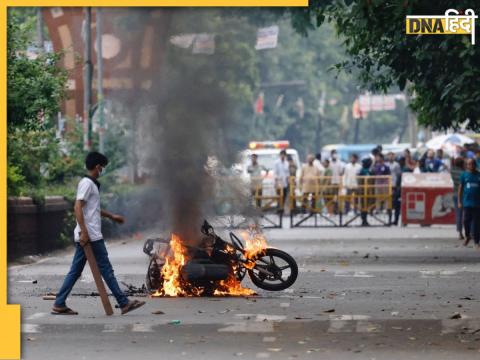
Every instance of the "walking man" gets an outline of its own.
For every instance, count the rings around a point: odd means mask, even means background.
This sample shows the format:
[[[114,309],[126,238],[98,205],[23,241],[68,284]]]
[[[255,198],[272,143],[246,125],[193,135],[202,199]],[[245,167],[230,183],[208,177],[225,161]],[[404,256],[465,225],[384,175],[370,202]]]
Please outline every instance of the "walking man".
[[[464,246],[467,246],[471,238],[472,231],[476,249],[480,249],[480,173],[477,171],[475,159],[468,158],[466,162],[466,171],[461,174],[458,190],[458,207],[463,208],[464,216],[464,227],[465,237]]]
[[[57,294],[51,313],[57,315],[77,315],[78,313],[66,306],[66,300],[76,282],[81,275],[87,261],[83,248],[86,244],[90,243],[101,274],[117,301],[123,315],[145,304],[146,303],[135,300],[131,302],[121,290],[115,277],[113,269],[108,257],[107,251],[101,230],[101,216],[106,217],[120,224],[124,223],[124,218],[120,215],[113,214],[100,208],[100,184],[97,180],[108,163],[106,156],[97,152],[92,152],[87,155],[85,162],[88,174],[79,181],[74,209],[77,224],[74,231],[75,251],[70,270],[64,280],[63,284]]]

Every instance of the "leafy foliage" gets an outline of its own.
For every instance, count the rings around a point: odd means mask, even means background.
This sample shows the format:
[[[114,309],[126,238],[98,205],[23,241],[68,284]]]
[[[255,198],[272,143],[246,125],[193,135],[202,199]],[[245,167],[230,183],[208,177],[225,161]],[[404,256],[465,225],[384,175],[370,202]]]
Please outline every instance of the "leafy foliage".
[[[15,16],[9,16],[7,24],[8,39],[7,48],[7,85],[8,89],[7,114],[9,127],[22,125],[35,126],[39,124],[51,122],[56,116],[59,110],[60,100],[65,97],[66,72],[57,66],[61,54],[49,53],[41,53],[35,58],[27,57],[27,51],[31,45],[31,34],[32,20],[21,26]]]
[[[311,33],[313,28],[326,18],[335,24],[338,34],[342,36],[345,47],[351,58],[340,63],[337,68],[350,72],[354,68],[359,70],[358,77],[364,86],[376,91],[384,91],[394,85],[398,85],[402,89],[411,82],[410,89],[414,96],[411,106],[418,114],[418,119],[421,124],[431,126],[435,129],[458,128],[468,119],[470,129],[480,130],[480,70],[477,66],[480,62],[480,47],[471,45],[469,36],[414,36],[405,34],[405,15],[442,15],[449,8],[464,10],[473,6],[471,1],[442,0],[434,2],[423,0],[391,0],[387,2],[376,0],[340,1],[317,1],[313,0],[305,13],[294,10],[290,12],[292,24],[300,34]],[[478,35],[479,25],[476,21],[476,31]]]

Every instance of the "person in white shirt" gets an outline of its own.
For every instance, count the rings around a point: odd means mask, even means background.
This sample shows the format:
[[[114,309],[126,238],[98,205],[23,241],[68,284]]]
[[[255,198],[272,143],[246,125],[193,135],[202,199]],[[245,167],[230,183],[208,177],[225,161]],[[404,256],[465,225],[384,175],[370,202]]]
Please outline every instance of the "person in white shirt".
[[[338,160],[338,155],[336,150],[332,150],[331,152],[330,167],[331,171],[332,169],[332,184],[340,184],[342,176],[344,171],[345,165],[345,163],[339,159]]]
[[[450,173],[451,165],[450,159],[448,159],[444,158],[444,153],[443,149],[439,149],[436,151],[436,155],[437,159],[441,162],[441,165],[439,169],[439,172],[443,172]]]
[[[319,170],[320,174],[320,176],[323,176],[325,171],[325,169],[323,165],[322,166],[321,157],[321,153],[317,153],[315,156],[315,160],[313,161],[313,165]]]
[[[358,196],[358,182],[357,177],[359,174],[362,167],[358,162],[358,154],[352,154],[351,158],[351,162],[346,165],[344,169],[343,180],[343,185],[346,190],[347,199],[345,203],[345,212],[347,213],[350,211],[351,203],[354,202],[354,208],[356,211],[356,205],[357,201],[354,200],[356,194]]]
[[[396,161],[394,152],[389,152],[387,155],[387,161],[386,163],[390,169],[391,174],[392,178],[391,182],[392,184],[392,192],[394,192],[398,177],[401,175],[401,169],[400,164]]]
[[[330,168],[332,173],[331,178],[332,192],[334,196],[338,197],[341,182],[345,166],[344,162],[338,159],[338,155],[335,149],[331,151]],[[338,213],[338,200],[335,204],[335,213]]]
[[[288,195],[288,191],[289,187],[288,185],[289,173],[289,165],[287,159],[287,154],[285,150],[281,150],[280,154],[280,158],[275,162],[274,167],[275,185],[278,197],[280,195],[279,207],[279,211],[283,212],[285,200]]]
[[[56,296],[55,302],[52,308],[52,315],[77,315],[78,313],[66,306],[66,300],[76,282],[80,277],[87,261],[83,247],[88,243],[91,247],[101,274],[117,301],[123,315],[144,305],[145,301],[129,300],[120,288],[114,274],[108,255],[101,229],[101,217],[106,217],[118,223],[122,224],[125,220],[121,215],[117,215],[101,209],[100,204],[100,184],[97,180],[108,163],[107,157],[97,152],[92,152],[87,155],[85,162],[88,173],[85,177],[81,179],[78,185],[74,210],[77,223],[74,231],[75,251],[70,270],[66,276],[62,285]]]

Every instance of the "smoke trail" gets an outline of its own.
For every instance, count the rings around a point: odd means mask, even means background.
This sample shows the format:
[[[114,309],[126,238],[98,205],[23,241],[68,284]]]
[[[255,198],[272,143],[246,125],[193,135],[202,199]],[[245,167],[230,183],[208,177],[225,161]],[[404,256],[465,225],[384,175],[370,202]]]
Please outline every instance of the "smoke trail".
[[[203,219],[214,214],[215,180],[206,169],[208,159],[217,158],[227,165],[233,160],[234,150],[227,145],[235,135],[232,113],[236,106],[229,97],[231,87],[237,85],[234,76],[241,77],[244,84],[249,78],[248,69],[241,69],[253,49],[235,48],[235,36],[254,37],[254,33],[237,29],[243,26],[240,21],[226,15],[217,9],[205,10],[162,9],[160,18],[157,11],[155,27],[155,51],[161,53],[161,59],[151,72],[152,88],[140,96],[130,93],[116,96],[133,119],[131,162],[146,170],[153,183],[153,198],[160,198],[160,204],[152,207],[148,200],[148,211],[158,213],[158,221],[188,243],[195,243],[199,236],[199,229]],[[214,34],[217,38],[215,54],[193,54],[191,48],[187,49],[175,46],[170,41],[171,37],[180,34],[195,34],[200,33]],[[123,19],[121,24],[126,22],[121,35],[124,46],[133,46],[135,37],[128,34],[134,26],[141,30],[145,23],[151,24],[151,11],[146,9],[133,10],[129,8],[127,20]],[[237,202],[242,197],[235,194]]]

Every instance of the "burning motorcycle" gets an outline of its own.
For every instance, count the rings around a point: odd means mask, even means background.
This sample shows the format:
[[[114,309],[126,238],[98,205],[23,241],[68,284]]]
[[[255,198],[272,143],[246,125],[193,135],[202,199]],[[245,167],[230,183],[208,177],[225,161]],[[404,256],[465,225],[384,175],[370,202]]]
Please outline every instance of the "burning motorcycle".
[[[179,238],[173,234],[170,240],[158,238],[146,240],[143,250],[150,258],[146,278],[146,287],[152,296],[202,296],[225,295],[251,295],[256,293],[252,290],[239,285],[247,273],[253,284],[262,289],[272,291],[280,291],[289,287],[295,282],[298,275],[298,266],[294,258],[284,251],[267,246],[264,237],[258,233],[249,233],[245,232],[240,234],[244,241],[233,232],[229,232],[230,242],[225,241],[215,233],[214,228],[205,220],[200,230],[203,235],[198,246],[191,246],[181,243]]]

